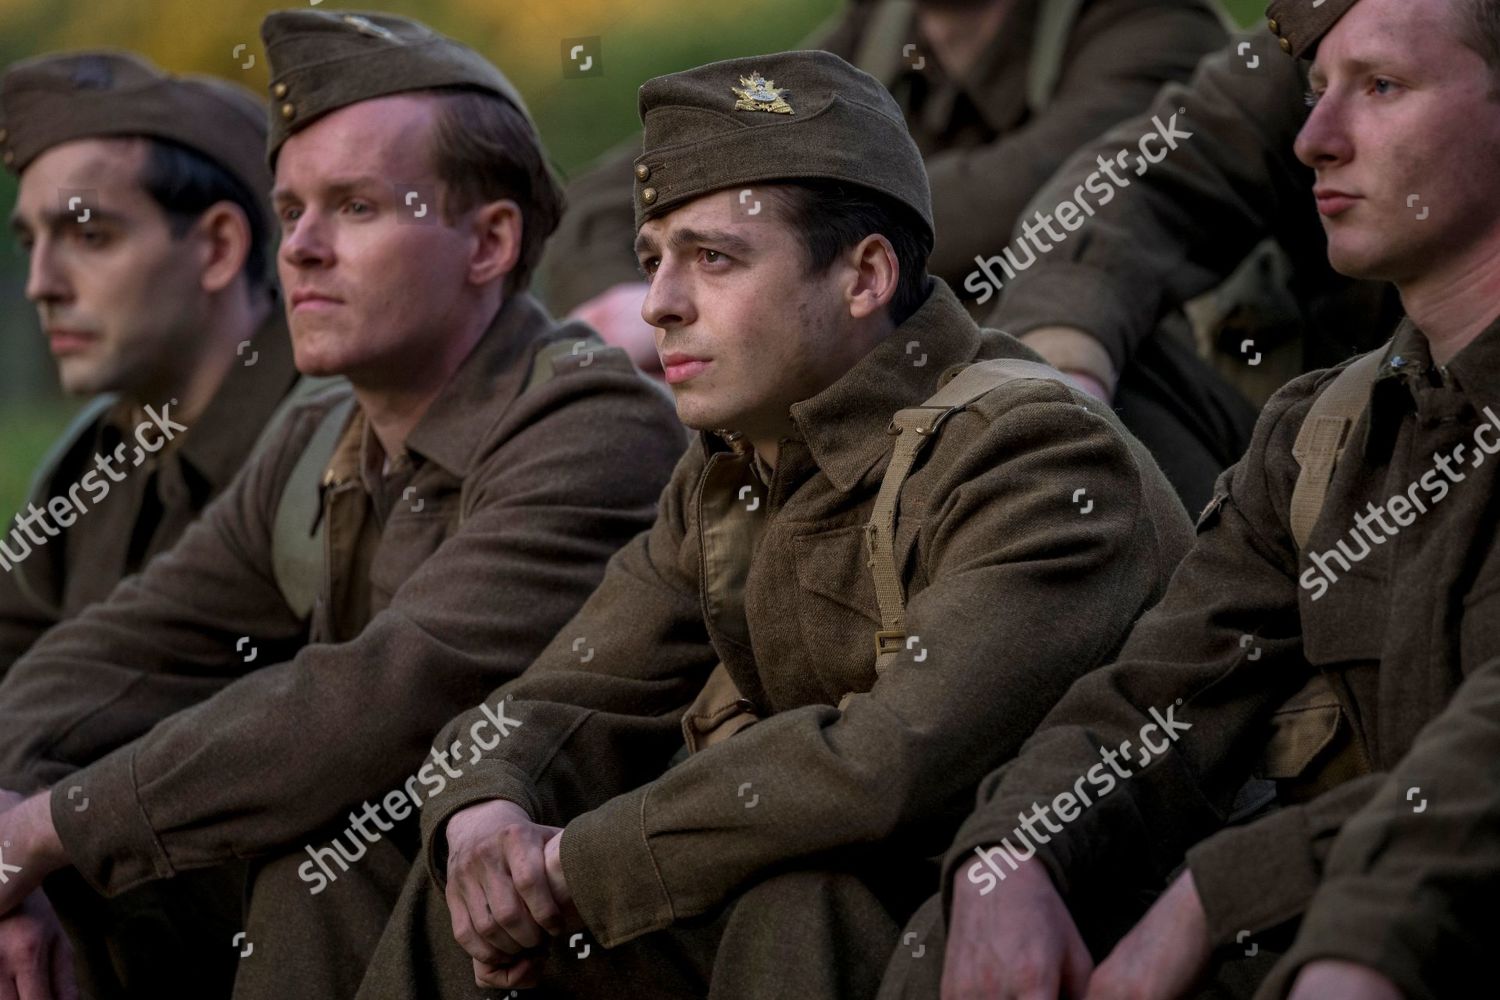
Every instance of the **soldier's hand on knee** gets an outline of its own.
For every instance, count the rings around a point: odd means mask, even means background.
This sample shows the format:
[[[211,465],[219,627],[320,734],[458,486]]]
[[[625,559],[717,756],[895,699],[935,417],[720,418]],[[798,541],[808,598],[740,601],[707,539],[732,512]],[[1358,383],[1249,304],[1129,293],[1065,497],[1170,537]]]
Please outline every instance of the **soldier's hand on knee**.
[[[74,976],[72,947],[51,905],[42,892],[36,890],[15,913],[0,919],[0,997],[4,1000],[78,1000],[79,993]]]
[[[1112,1000],[1145,996],[1168,998],[1184,996],[1207,968],[1212,949],[1205,913],[1190,871],[1185,869],[1155,903],[1141,920],[1115,947],[1090,977],[1087,1000]]]
[[[1288,1000],[1403,1000],[1402,991],[1382,973],[1361,964],[1339,960],[1326,959],[1309,963],[1298,974]]]
[[[1033,859],[1023,862],[997,885],[991,876],[991,890],[985,895],[966,869],[956,873],[941,989],[941,1000],[1055,1000],[1059,997],[1082,997],[1093,968],[1091,957],[1063,901],[1043,866]]]
[[[490,800],[457,812],[447,823],[446,835],[449,848],[447,898],[456,940],[475,960],[496,965],[508,965],[522,953],[542,947],[549,938],[563,932],[562,909],[552,895],[544,858],[545,844],[560,829],[534,823],[520,806],[505,800]]]

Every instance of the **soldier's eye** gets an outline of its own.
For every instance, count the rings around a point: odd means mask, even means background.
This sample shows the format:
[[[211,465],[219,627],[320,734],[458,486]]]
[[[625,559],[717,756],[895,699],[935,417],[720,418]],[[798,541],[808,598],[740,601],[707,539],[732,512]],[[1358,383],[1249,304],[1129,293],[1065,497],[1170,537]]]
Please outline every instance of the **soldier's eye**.
[[[720,260],[725,259],[723,254],[715,250],[705,249],[703,252],[705,262],[711,264],[718,263]]]
[[[1306,107],[1311,108],[1315,107],[1321,97],[1321,93],[1312,89],[1309,89],[1304,92],[1303,101]]]
[[[649,277],[655,273],[659,267],[660,261],[658,257],[652,257],[640,261],[638,265],[642,274]]]
[[[1376,93],[1382,95],[1389,94],[1396,86],[1395,82],[1387,78],[1377,77],[1372,82],[1372,90]]]

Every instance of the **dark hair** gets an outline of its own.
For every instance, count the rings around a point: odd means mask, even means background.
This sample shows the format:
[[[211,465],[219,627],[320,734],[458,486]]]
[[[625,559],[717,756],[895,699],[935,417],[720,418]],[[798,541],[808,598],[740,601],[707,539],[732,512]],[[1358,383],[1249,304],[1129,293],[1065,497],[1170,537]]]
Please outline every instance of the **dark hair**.
[[[1491,97],[1500,97],[1500,0],[1467,0],[1456,13],[1459,19],[1458,28],[1460,40],[1483,58],[1497,83],[1491,88]]]
[[[779,183],[769,190],[775,191],[786,220],[801,236],[812,275],[824,274],[841,252],[853,247],[869,235],[880,234],[891,242],[899,267],[898,285],[888,308],[892,319],[898,326],[921,306],[928,293],[927,260],[933,248],[925,223],[914,210],[894,198],[865,187],[832,180],[801,180]]]
[[[490,92],[465,88],[439,88],[428,92],[442,98],[432,133],[434,168],[444,187],[442,198],[444,218],[451,223],[457,213],[465,212],[482,203],[508,198],[518,203],[522,217],[522,237],[518,262],[506,281],[506,291],[525,289],[551,234],[556,230],[565,205],[562,192],[547,164],[539,137],[528,119],[512,103]]]
[[[248,221],[251,242],[243,269],[253,290],[266,287],[269,281],[268,264],[269,224],[262,203],[228,170],[199,152],[174,142],[147,137],[148,156],[140,178],[141,185],[166,214],[170,231],[179,239],[212,205],[227,201],[241,209]]]

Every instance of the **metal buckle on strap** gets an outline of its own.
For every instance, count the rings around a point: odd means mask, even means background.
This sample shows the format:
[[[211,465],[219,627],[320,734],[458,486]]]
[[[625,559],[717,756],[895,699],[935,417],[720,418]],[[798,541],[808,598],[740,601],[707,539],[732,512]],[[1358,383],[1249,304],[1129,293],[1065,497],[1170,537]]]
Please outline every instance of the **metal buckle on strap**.
[[[883,656],[900,652],[904,647],[906,632],[902,630],[890,630],[882,629],[875,632],[875,649],[877,658]]]

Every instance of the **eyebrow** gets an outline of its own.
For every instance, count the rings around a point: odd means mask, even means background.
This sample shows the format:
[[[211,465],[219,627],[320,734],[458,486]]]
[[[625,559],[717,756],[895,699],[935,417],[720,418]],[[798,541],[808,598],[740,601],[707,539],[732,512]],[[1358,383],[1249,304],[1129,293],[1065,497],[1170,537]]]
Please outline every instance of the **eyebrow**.
[[[73,212],[60,209],[44,213],[41,219],[45,228],[55,229],[70,224],[77,224],[78,220]],[[121,224],[124,220],[124,216],[118,213],[98,209],[92,206],[84,206],[91,212],[89,221],[108,224]],[[12,231],[17,234],[30,232],[32,227],[14,210],[9,217],[9,224]]]
[[[321,190],[327,195],[335,196],[376,187],[391,187],[390,183],[372,175],[363,175],[355,177],[334,178],[321,185]],[[271,193],[272,202],[279,203],[299,199],[284,187],[275,187]]]
[[[690,228],[682,228],[671,232],[667,241],[674,249],[682,250],[691,246],[707,244],[717,246],[732,254],[742,256],[751,254],[754,248],[748,241],[725,230],[698,230]],[[657,242],[643,231],[637,237],[635,244],[635,251],[638,256],[644,252],[653,251],[658,248]]]

